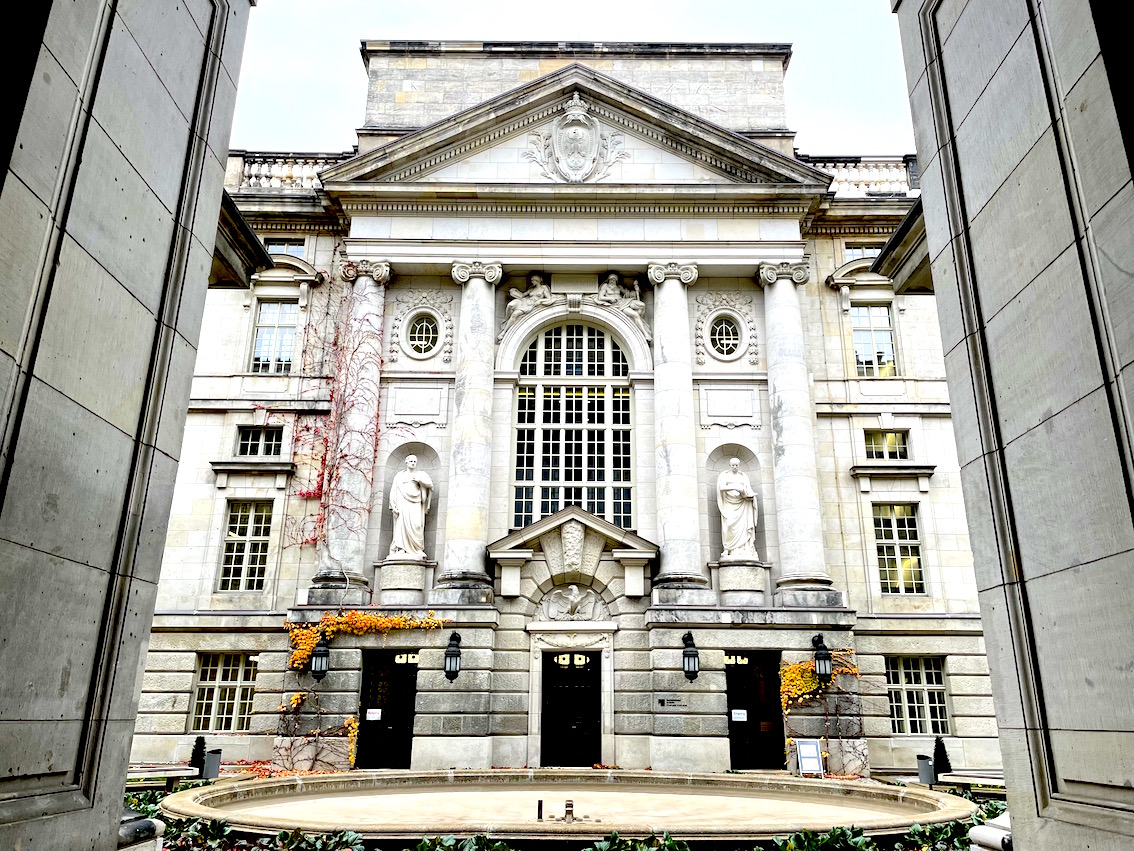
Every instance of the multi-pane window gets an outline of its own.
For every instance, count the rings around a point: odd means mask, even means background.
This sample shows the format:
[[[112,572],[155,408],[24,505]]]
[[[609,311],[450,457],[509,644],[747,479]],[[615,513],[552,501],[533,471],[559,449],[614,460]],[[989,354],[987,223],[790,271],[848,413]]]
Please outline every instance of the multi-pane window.
[[[714,318],[711,323],[709,337],[711,346],[716,353],[722,356],[727,357],[734,355],[741,345],[741,336],[739,327],[733,317],[722,315]]]
[[[421,355],[427,355],[436,348],[439,338],[439,326],[436,317],[429,313],[421,313],[411,319],[406,330],[406,343],[414,354]]]
[[[266,568],[272,513],[272,501],[231,501],[228,506],[219,591],[262,590]]]
[[[305,255],[305,249],[304,240],[300,238],[276,238],[274,239],[266,239],[264,243],[265,247],[269,254],[284,254],[303,259]]]
[[[616,342],[603,330],[580,324],[567,324],[546,330],[533,341],[521,361],[516,411],[514,503],[513,526],[517,529],[574,504],[625,529],[632,525],[632,495],[631,414],[627,359]]]
[[[856,362],[858,375],[865,377],[882,377],[896,375],[896,367],[894,349],[894,338],[889,305],[867,305],[857,304],[851,306],[851,314]]]
[[[282,440],[283,428],[279,426],[258,427],[254,426],[240,426],[238,431],[237,456],[281,456]]]
[[[907,504],[875,504],[872,509],[882,593],[902,593],[917,594],[926,593],[921,558],[916,506]]]
[[[256,669],[256,657],[244,654],[230,653],[206,653],[200,654],[192,722],[192,732],[241,732],[249,730]]]
[[[879,257],[882,246],[878,245],[846,243],[845,248],[845,261],[849,262],[854,260]]]
[[[867,430],[865,434],[866,458],[873,460],[908,460],[908,431],[879,431]]]
[[[253,346],[251,369],[252,373],[287,373],[291,372],[299,304],[295,301],[260,301],[258,307]]]
[[[892,732],[896,734],[918,734],[949,735],[949,726],[946,703],[943,659],[936,657],[910,657],[888,656],[885,660]]]

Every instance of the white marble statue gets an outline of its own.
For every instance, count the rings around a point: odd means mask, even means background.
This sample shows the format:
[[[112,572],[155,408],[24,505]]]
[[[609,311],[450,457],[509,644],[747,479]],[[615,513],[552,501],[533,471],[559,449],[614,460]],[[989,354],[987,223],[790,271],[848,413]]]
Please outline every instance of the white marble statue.
[[[505,317],[498,339],[502,338],[507,329],[524,316],[538,308],[548,306],[556,302],[556,298],[541,276],[534,273],[530,278],[527,290],[523,292],[514,287],[509,290],[510,300],[507,305]]]
[[[636,280],[628,286],[621,284],[616,273],[610,273],[600,285],[598,293],[590,298],[596,305],[604,306],[622,313],[640,330],[646,340],[652,340],[652,333],[645,319],[645,305],[641,298],[640,288]]]
[[[413,454],[406,458],[406,468],[398,473],[394,478],[390,496],[390,505],[394,520],[392,541],[388,558],[422,560],[427,558],[424,548],[424,529],[426,516],[431,506],[433,483],[427,472],[417,470],[417,458]]]
[[[760,560],[755,545],[755,533],[757,520],[755,494],[746,473],[740,471],[740,459],[733,457],[729,463],[729,469],[718,475],[717,488],[717,502],[721,517],[722,552],[720,560]]]

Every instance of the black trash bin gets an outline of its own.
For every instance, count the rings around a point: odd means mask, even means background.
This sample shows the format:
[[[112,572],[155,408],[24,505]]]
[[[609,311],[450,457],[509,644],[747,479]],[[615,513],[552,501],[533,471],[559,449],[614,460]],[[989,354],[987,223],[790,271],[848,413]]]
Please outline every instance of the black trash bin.
[[[920,783],[928,785],[933,785],[936,779],[934,770],[932,757],[927,755],[917,755],[918,773]]]
[[[205,779],[214,779],[218,777],[220,768],[222,749],[214,749],[207,751],[205,758],[204,769],[202,776]]]

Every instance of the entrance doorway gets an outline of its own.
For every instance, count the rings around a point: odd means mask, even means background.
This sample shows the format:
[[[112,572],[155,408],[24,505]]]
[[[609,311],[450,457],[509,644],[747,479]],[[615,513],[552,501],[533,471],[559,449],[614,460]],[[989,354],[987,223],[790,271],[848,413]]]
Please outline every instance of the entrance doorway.
[[[783,719],[780,700],[779,651],[731,651],[726,654],[726,684],[729,715],[729,733],[731,769],[782,769],[785,765]]]
[[[544,652],[542,663],[542,714],[540,763],[545,767],[570,767],[591,766],[601,761],[601,703],[600,652]]]
[[[361,769],[392,768],[410,768],[416,690],[418,657],[416,652],[380,650],[365,650],[363,654],[362,687],[360,692],[359,727],[355,766]]]

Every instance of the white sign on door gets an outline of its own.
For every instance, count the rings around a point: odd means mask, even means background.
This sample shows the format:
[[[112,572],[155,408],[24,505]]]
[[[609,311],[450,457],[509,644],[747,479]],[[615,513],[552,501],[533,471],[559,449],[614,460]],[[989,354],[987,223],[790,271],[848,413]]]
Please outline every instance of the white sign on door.
[[[731,712],[731,721],[747,721],[748,719],[746,709],[733,709]]]
[[[370,721],[374,721],[381,720],[382,714],[382,708],[371,708],[366,710],[365,716],[365,720]]]

